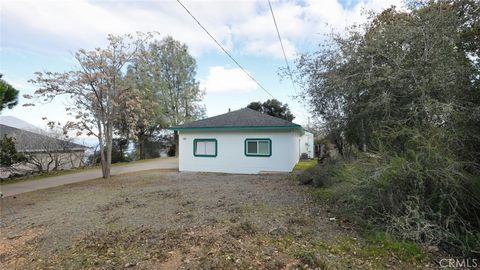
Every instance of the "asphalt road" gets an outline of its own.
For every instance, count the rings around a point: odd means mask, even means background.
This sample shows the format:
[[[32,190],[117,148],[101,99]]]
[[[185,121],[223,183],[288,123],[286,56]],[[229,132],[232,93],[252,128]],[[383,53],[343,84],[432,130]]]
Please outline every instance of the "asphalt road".
[[[30,180],[0,186],[0,192],[5,196],[11,196],[27,192],[73,183],[99,178],[102,176],[101,169],[90,169],[84,171],[52,177]],[[159,158],[148,161],[136,162],[129,164],[116,166],[112,166],[111,171],[111,175],[117,175],[127,173],[149,170],[160,169],[178,169],[178,158]]]

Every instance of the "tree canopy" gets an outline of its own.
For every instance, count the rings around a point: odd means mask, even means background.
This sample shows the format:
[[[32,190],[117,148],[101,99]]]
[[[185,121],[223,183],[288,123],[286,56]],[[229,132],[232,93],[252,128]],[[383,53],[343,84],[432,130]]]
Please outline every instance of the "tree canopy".
[[[112,147],[114,131],[118,130],[119,122],[123,121],[129,128],[133,128],[138,119],[138,115],[142,115],[149,107],[142,106],[141,101],[142,91],[129,85],[125,79],[125,70],[139,54],[145,43],[152,38],[151,34],[138,33],[136,37],[132,35],[118,36],[108,35],[108,46],[90,51],[80,49],[75,54],[75,59],[78,65],[76,69],[62,73],[44,72],[36,72],[36,78],[29,81],[39,87],[35,92],[36,97],[48,101],[60,95],[68,95],[72,101],[72,105],[66,108],[68,114],[73,115],[76,120],[68,123],[67,128],[76,129],[80,134],[85,131],[89,135],[94,135],[98,139],[103,178],[108,178],[110,174],[110,169],[112,154]]]
[[[198,81],[195,80],[197,66],[195,60],[189,53],[186,45],[170,37],[167,37],[161,40],[156,40],[149,43],[142,51],[140,55],[128,69],[127,78],[132,85],[138,89],[142,89],[143,95],[141,101],[143,107],[148,108],[144,114],[139,114],[137,124],[134,130],[140,150],[140,159],[145,158],[145,142],[160,130],[171,125],[175,125],[199,119],[205,115],[205,110],[204,106],[200,104],[204,93],[200,90]]]
[[[384,136],[387,131],[413,127],[423,129],[427,127],[440,127],[458,135],[459,140],[469,141],[476,140],[476,146],[469,143],[469,149],[462,149],[476,156],[475,160],[480,161],[478,144],[479,138],[480,104],[478,60],[478,48],[472,49],[471,38],[478,29],[478,19],[468,18],[467,11],[473,9],[474,1],[457,1],[453,2],[439,1],[408,12],[399,11],[394,8],[387,9],[360,28],[353,28],[348,36],[333,35],[330,44],[324,44],[318,52],[301,56],[297,61],[299,79],[303,84],[305,93],[317,116],[321,117],[331,131],[341,130],[349,143],[374,147],[380,138],[391,139]],[[402,144],[402,138],[396,141],[388,142]]]
[[[410,3],[407,10],[399,10],[393,7],[373,15],[365,24],[350,28],[347,33],[333,34],[327,43],[321,45],[318,52],[303,55],[297,59],[297,81],[301,82],[304,94],[329,136],[344,156],[365,158],[359,164],[358,175],[353,175],[352,179],[355,183],[355,197],[345,198],[363,209],[356,208],[357,214],[364,213],[369,220],[379,219],[381,225],[405,238],[428,243],[448,242],[452,246],[461,247],[465,250],[478,250],[480,223],[478,219],[480,206],[478,178],[480,174],[480,59],[478,42],[480,22],[478,1],[460,0],[456,1],[418,1]],[[372,152],[375,155],[362,155],[356,149]]]
[[[266,101],[262,103],[263,102],[252,102],[246,106],[248,107],[248,108],[259,111],[266,114],[286,120],[292,122],[295,117],[291,112],[288,106],[288,104],[284,104],[279,101],[275,99],[270,99]]]
[[[2,79],[3,75],[1,73],[0,75],[0,113],[3,109],[7,108],[11,109],[12,108],[16,105],[18,104],[18,95],[19,91],[17,90],[12,86],[4,80]]]
[[[60,73],[48,72],[36,72],[36,78],[29,81],[38,87],[34,96],[24,96],[28,98],[35,98],[39,101],[47,102],[60,95],[68,95],[72,102],[66,109],[68,114],[74,116],[75,120],[67,123],[66,128],[76,130],[78,135],[84,132],[88,135],[93,135],[98,138],[100,159],[104,179],[109,177],[114,145],[121,140],[126,146],[131,139],[140,147],[140,159],[146,158],[145,145],[152,136],[156,135],[167,126],[179,124],[203,117],[205,113],[204,106],[200,104],[203,94],[196,79],[196,61],[188,52],[187,46],[169,37],[159,40],[154,40],[154,33],[137,33],[137,35],[109,36],[107,48],[97,48],[91,51],[80,49],[75,55],[78,66],[73,70]]]

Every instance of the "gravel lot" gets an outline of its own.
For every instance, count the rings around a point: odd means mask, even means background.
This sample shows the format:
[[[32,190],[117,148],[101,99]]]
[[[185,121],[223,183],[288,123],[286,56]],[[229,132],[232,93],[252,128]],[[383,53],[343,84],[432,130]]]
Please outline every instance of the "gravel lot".
[[[312,199],[307,187],[299,186],[289,174],[267,175],[239,175],[204,173],[181,173],[170,171],[149,171],[138,173],[116,176],[108,180],[99,179],[27,193],[3,199],[1,203],[0,244],[0,269],[78,269],[82,268],[99,269],[259,269],[341,268],[346,267],[374,268],[387,265],[400,268],[405,267],[404,262],[388,256],[380,261],[363,252],[369,245],[339,222],[330,220],[329,213]]]

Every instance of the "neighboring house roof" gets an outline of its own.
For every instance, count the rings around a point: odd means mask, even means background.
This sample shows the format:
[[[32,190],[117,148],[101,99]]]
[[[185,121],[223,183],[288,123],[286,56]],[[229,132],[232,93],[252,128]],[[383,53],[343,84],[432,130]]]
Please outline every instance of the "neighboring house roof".
[[[249,108],[245,108],[234,111],[208,118],[180,125],[170,127],[169,130],[203,130],[220,129],[218,130],[233,129],[299,129],[303,128],[299,125],[280,118],[274,117]]]
[[[0,125],[4,125],[32,132],[42,134],[43,130],[42,129],[31,124],[25,121],[13,116],[0,116]]]
[[[59,152],[64,151],[84,151],[87,147],[82,145],[40,134],[28,131],[5,125],[0,124],[0,135],[2,139],[6,134],[6,136],[15,138],[15,144],[17,152],[36,152],[55,151]]]

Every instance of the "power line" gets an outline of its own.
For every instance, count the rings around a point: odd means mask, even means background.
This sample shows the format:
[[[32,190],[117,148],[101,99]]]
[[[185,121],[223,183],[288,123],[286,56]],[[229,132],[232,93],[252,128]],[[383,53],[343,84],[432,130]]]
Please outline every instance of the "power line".
[[[282,51],[289,76],[295,93],[297,93],[297,92],[293,78],[292,72],[288,61],[282,40],[279,30],[278,26],[274,13],[270,0],[267,0],[269,5],[269,7],[272,17],[276,30],[277,35],[279,42],[281,46]],[[302,113],[303,117],[304,116],[306,115]],[[303,106],[302,109],[304,109]],[[293,107],[292,110],[293,112]]]
[[[264,87],[253,77],[248,73],[246,69],[237,62],[224,48],[209,32],[197,19],[188,9],[185,5],[182,4],[180,0],[176,0],[185,10],[196,22],[206,33],[221,49],[238,67],[264,91],[273,98],[275,99],[275,97]]]
[[[295,91],[296,92],[295,86],[291,70],[286,55],[284,47],[279,30],[274,13],[270,0],[267,0],[268,2],[271,13],[276,30],[277,34],[277,36],[279,40],[283,54],[284,58],[288,73]]]

